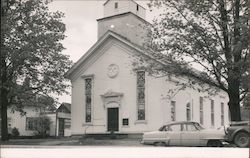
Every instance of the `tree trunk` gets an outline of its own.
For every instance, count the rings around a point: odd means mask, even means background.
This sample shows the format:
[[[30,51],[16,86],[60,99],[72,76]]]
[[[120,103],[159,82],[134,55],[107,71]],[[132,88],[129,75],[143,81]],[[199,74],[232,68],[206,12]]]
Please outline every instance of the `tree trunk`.
[[[7,116],[8,98],[8,90],[6,86],[7,76],[6,68],[6,64],[4,58],[3,59],[3,54],[2,51],[0,55],[1,63],[1,84],[0,88],[1,102],[0,100],[1,108],[1,136],[2,141],[4,141],[8,140],[8,133]]]
[[[239,83],[240,82],[235,81],[231,82],[230,82],[228,86],[229,92],[228,90],[229,101],[228,103],[230,112],[231,120],[232,121],[241,121],[240,103]]]
[[[1,116],[1,140],[4,141],[8,140],[8,129],[7,120],[8,122],[7,115],[7,108],[9,103],[8,100],[8,93],[9,91],[6,84],[7,84],[7,68],[5,59],[6,55],[4,51],[2,50],[1,49],[0,56],[0,66],[1,70],[0,75],[0,98]],[[4,48],[2,38],[2,33],[1,36],[1,48]]]
[[[8,102],[7,97],[7,93],[5,89],[3,88],[1,88],[1,137],[2,135],[1,140],[4,141],[8,140],[8,129],[7,120],[8,122],[7,115],[7,106]]]

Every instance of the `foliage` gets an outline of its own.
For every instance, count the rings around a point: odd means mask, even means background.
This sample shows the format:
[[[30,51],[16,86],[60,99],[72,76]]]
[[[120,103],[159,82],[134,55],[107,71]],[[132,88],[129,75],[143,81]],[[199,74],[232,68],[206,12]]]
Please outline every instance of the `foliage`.
[[[20,135],[19,130],[15,127],[14,127],[11,132],[11,136],[15,138],[19,136]]]
[[[249,79],[249,49],[248,44],[249,38],[248,13],[247,0],[195,0],[191,1],[179,0],[151,0],[149,6],[153,9],[162,11],[159,17],[155,19],[150,34],[151,41],[148,45],[152,50],[150,55],[155,59],[164,64],[160,66],[154,62],[148,62],[147,68],[150,72],[163,74],[188,77],[189,83],[184,83],[184,87],[188,86],[192,87],[196,83],[202,86],[206,83],[227,93],[229,97],[229,106],[231,114],[231,120],[235,121],[240,120],[240,102],[247,94],[249,87],[248,83]],[[202,72],[196,70],[192,67],[199,67]]]
[[[65,31],[65,25],[62,21],[63,13],[59,12],[49,12],[47,4],[42,0],[27,0],[23,1],[15,0],[4,0],[1,6],[1,55],[0,53],[1,66],[0,77],[1,83],[0,87],[1,91],[1,106],[2,128],[2,139],[6,139],[7,122],[7,109],[10,105],[15,107],[14,109],[22,112],[23,107],[37,103],[37,96],[42,99],[40,96],[47,96],[52,93],[59,95],[66,92],[66,88],[69,86],[65,81],[64,74],[70,67],[72,63],[69,59],[69,57],[61,53],[64,48],[61,42],[65,37],[64,33]]]
[[[35,134],[34,132],[35,136],[47,137],[45,136],[49,135],[50,127],[51,123],[52,123],[49,117],[45,116],[42,116],[34,118],[34,122],[36,123]]]

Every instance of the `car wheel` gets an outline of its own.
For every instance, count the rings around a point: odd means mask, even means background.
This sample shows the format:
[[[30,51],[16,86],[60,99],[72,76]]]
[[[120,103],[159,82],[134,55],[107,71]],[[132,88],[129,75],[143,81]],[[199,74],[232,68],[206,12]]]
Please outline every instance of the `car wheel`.
[[[165,146],[167,145],[163,142],[156,142],[155,141],[154,146]]]
[[[208,147],[221,147],[224,145],[220,142],[222,141],[216,140],[209,140],[207,144]]]
[[[249,134],[246,132],[239,132],[235,135],[234,140],[234,144],[239,147],[247,147],[249,144]]]

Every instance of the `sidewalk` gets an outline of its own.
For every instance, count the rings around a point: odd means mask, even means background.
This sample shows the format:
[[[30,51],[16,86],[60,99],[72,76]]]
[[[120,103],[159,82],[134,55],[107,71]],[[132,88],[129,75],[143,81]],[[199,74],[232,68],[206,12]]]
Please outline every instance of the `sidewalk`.
[[[22,145],[35,146],[143,146],[138,139],[104,139],[84,138],[72,138],[68,137],[70,138],[64,138],[44,139],[12,139],[7,142],[1,142],[1,147],[6,147],[6,148],[14,146]]]

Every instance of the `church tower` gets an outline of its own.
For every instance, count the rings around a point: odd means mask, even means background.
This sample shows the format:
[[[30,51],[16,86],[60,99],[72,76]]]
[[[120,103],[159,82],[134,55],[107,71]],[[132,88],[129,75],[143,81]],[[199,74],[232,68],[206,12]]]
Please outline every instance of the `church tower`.
[[[133,43],[142,46],[146,41],[148,31],[146,26],[150,24],[145,20],[146,10],[146,9],[141,6],[134,1],[132,0],[108,0],[103,4],[104,8],[104,17],[100,19],[97,19],[98,25],[98,39],[102,36],[109,30],[110,30],[124,37]]]

